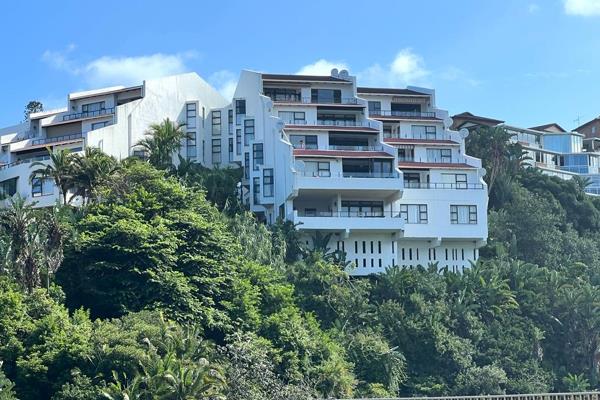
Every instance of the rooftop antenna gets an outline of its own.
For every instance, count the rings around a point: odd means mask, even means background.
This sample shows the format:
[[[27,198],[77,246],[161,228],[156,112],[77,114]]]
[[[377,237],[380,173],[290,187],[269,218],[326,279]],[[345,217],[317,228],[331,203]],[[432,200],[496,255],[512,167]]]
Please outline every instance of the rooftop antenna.
[[[581,121],[581,116],[579,115],[576,116],[578,117],[574,120],[572,121],[574,122],[578,125],[575,126],[577,127],[581,126],[580,119]]]

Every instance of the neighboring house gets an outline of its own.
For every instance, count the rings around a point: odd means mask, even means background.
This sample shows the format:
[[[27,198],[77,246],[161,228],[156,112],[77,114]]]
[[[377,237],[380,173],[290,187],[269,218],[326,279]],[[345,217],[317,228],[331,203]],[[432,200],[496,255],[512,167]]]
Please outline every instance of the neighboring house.
[[[436,107],[434,90],[419,88],[377,88],[357,87],[356,79],[345,71],[333,70],[330,76],[285,75],[243,71],[230,105],[195,73],[147,81],[139,86],[110,88],[70,94],[65,109],[32,114],[29,122],[1,130],[0,192],[11,195],[17,192],[43,206],[52,205],[57,199],[58,191],[50,181],[29,181],[31,161],[48,159],[48,150],[67,148],[78,152],[91,145],[121,159],[138,153],[135,144],[142,138],[149,125],[167,118],[185,123],[189,136],[182,144],[181,154],[208,167],[241,166],[244,170],[241,195],[251,211],[270,225],[280,218],[294,222],[309,246],[315,232],[333,234],[328,247],[344,251],[355,267],[351,272],[358,275],[382,272],[388,266],[436,263],[452,270],[462,270],[478,259],[478,250],[487,240],[487,191],[480,160],[467,155],[464,148],[468,129],[454,130],[447,112]]]
[[[453,117],[455,126],[459,120],[461,126],[473,131],[482,126],[499,126],[514,134],[513,140],[521,144],[528,158],[526,163],[531,166],[540,169],[543,173],[563,179],[570,179],[577,175],[589,179],[590,183],[586,188],[586,193],[596,195],[600,194],[600,153],[596,152],[600,145],[596,139],[585,139],[582,133],[573,131],[569,132],[556,123],[552,123],[528,128],[522,128],[506,124],[502,121],[474,115],[470,113],[461,113]]]
[[[582,134],[587,138],[600,138],[600,117],[597,117],[583,124],[575,129],[575,131]]]

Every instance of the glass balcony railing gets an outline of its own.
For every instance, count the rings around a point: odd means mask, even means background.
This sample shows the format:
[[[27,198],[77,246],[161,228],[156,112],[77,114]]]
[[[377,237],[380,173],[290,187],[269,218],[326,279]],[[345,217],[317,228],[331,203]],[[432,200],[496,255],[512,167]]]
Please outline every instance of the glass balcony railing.
[[[429,140],[452,140],[451,135],[447,133],[438,132],[434,133],[412,132],[408,133],[388,132],[384,132],[383,135],[384,139],[406,139]]]
[[[368,128],[377,129],[377,124],[371,121],[360,121],[338,120],[319,120],[315,121],[303,120],[294,120],[284,120],[285,125],[295,125],[318,126],[346,127],[364,127]]]
[[[32,140],[31,145],[49,144],[59,142],[73,140],[81,139],[84,137],[83,136],[80,132],[79,134],[75,134],[59,136],[55,137],[48,138],[44,138]]]
[[[393,218],[401,218],[400,212],[390,211],[313,211],[299,211],[298,214],[299,217],[320,217],[343,218],[386,218],[384,217]]]
[[[485,188],[484,184],[476,183],[440,183],[418,182],[404,182],[404,188],[409,189],[454,189],[461,190],[476,189],[480,190]]]
[[[298,174],[305,177],[326,178],[391,178],[398,178],[399,174],[395,172],[335,172],[333,173],[329,171],[324,170],[320,171],[299,171]]]
[[[369,110],[369,114],[371,117],[376,116],[402,117],[411,118],[435,118],[435,112],[408,111],[383,110]]]
[[[7,164],[0,165],[0,170],[2,170],[10,168],[14,166],[40,161],[49,160],[51,156],[36,156],[38,157],[33,157],[16,161],[11,163]]]
[[[62,116],[62,121],[67,121],[87,118],[114,114],[114,107],[112,108],[108,108],[92,111],[83,112],[77,113],[73,113]]]
[[[313,98],[309,97],[303,97],[299,94],[280,94],[272,95],[266,94],[275,102],[282,102],[304,104],[329,104],[352,105],[359,105],[360,103],[357,98],[351,97],[347,98],[333,99]]]
[[[383,146],[361,146],[341,145],[328,145],[327,150],[349,151],[383,151]]]

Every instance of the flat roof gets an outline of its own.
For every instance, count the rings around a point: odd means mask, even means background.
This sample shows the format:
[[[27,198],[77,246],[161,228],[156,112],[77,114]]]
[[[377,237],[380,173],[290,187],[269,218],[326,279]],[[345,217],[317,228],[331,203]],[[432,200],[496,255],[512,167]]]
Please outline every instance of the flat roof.
[[[422,96],[429,97],[431,94],[416,91],[410,89],[388,88],[364,87],[357,87],[357,92],[364,94],[382,94],[399,95]]]
[[[86,91],[76,92],[69,94],[69,100],[74,100],[84,98],[110,94],[135,90],[140,89],[144,86],[142,84],[137,86],[128,87],[122,86],[117,86],[98,89]]]
[[[343,79],[336,77],[330,76],[308,75],[281,74],[270,74],[262,73],[262,80],[288,81],[306,81],[329,82],[333,82],[350,83],[350,80]]]

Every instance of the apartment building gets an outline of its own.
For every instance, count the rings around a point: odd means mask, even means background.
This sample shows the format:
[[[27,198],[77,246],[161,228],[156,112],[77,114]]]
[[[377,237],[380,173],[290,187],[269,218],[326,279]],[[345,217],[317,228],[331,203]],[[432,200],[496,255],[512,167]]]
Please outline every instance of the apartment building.
[[[436,261],[440,267],[461,270],[478,258],[478,251],[487,238],[487,192],[480,161],[465,154],[464,140],[469,131],[456,132],[448,129],[452,122],[446,111],[435,108],[435,91],[419,88],[395,89],[357,87],[356,79],[345,71],[333,70],[330,76],[312,76],[273,74],[243,71],[230,106],[211,112],[211,150],[206,159],[208,165],[241,165],[244,169],[243,187],[248,207],[268,223],[274,223],[279,218],[294,221],[309,246],[316,232],[333,233],[330,248],[345,251],[347,260],[355,263],[354,274],[361,275],[379,272],[392,265],[424,265]]]
[[[149,125],[167,118],[185,123],[190,138],[183,141],[180,154],[210,167],[242,166],[244,170],[240,193],[249,209],[266,222],[272,224],[279,218],[293,221],[310,247],[315,232],[332,233],[329,248],[343,250],[355,276],[377,273],[392,265],[414,266],[433,263],[459,271],[478,258],[478,250],[487,240],[487,193],[481,161],[465,154],[465,139],[469,130],[450,130],[451,121],[447,112],[436,107],[434,90],[419,88],[369,88],[357,86],[356,78],[343,71],[333,70],[330,76],[285,75],[242,71],[233,99],[230,104],[194,73],[146,81],[141,86],[109,88],[69,94],[65,109],[32,114],[28,122],[0,130],[0,191],[7,196],[17,193],[36,201],[39,207],[56,203],[58,192],[51,181],[29,180],[31,161],[47,161],[49,151],[66,148],[76,152],[93,145],[118,158],[139,154],[136,144],[144,135]]]
[[[471,131],[483,126],[499,126],[505,128],[508,132],[513,134],[512,140],[521,144],[526,156],[525,164],[538,169],[547,175],[555,176],[567,180],[577,176],[589,179],[590,183],[585,189],[588,194],[596,195],[600,194],[600,152],[597,151],[599,147],[597,138],[585,138],[584,134],[574,131],[569,132],[558,124],[553,123],[527,128],[522,128],[507,124],[503,121],[474,115],[467,112],[452,116],[454,129],[467,129]]]
[[[120,160],[139,152],[135,145],[142,139],[150,124],[161,122],[165,118],[185,122],[189,137],[184,144],[186,155],[195,159],[201,158],[201,142],[204,136],[205,117],[210,109],[223,106],[228,103],[222,96],[195,73],[191,73],[147,81],[138,86],[126,87],[113,87],[69,94],[64,108],[31,114],[28,121],[11,127],[0,129],[0,192],[3,196],[19,194],[36,202],[37,207],[53,206],[58,198],[58,189],[50,179],[30,179],[32,161],[49,162],[49,150],[69,149],[73,152],[81,152],[87,146],[97,147]]]

